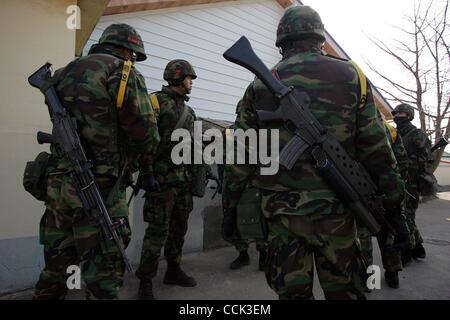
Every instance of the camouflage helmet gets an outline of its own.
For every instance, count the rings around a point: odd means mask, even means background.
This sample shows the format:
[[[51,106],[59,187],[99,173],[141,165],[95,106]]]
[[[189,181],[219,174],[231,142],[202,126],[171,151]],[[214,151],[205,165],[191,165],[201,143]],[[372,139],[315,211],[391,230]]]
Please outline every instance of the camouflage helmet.
[[[278,26],[277,33],[276,46],[279,47],[286,41],[299,40],[313,36],[317,37],[320,39],[325,40],[324,26],[319,15],[315,10],[308,6],[301,5],[299,6],[294,6],[287,9],[281,19]]]
[[[196,74],[192,66],[188,61],[180,59],[176,59],[169,62],[165,68],[163,78],[170,84],[178,85],[183,81],[186,76],[191,76],[193,80],[197,78]]]
[[[414,118],[414,110],[412,106],[408,104],[404,104],[404,103],[396,106],[394,110],[393,109],[392,114],[395,118],[395,114],[399,112],[403,112],[407,114],[408,119],[411,120]]]
[[[133,51],[137,56],[136,61],[144,61],[147,57],[145,51],[143,42],[140,36],[134,28],[127,24],[112,24],[106,28],[102,34],[99,40],[99,44],[112,44],[118,46],[124,47]]]

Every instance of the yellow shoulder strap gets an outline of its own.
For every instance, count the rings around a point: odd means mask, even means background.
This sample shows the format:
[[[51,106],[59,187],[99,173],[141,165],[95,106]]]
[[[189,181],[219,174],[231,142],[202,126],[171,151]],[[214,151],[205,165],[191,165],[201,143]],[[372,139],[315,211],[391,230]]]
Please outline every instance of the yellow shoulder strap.
[[[152,107],[156,117],[158,118],[160,111],[160,107],[158,99],[156,94],[150,94],[150,99]]]
[[[397,128],[395,128],[391,125],[385,121],[385,124],[389,131],[390,135],[392,139],[392,142],[395,143],[397,139],[398,135],[398,133],[396,129]]]
[[[360,82],[361,95],[360,104],[360,108],[364,107],[365,103],[366,103],[367,93],[367,82],[366,78],[364,74],[357,64],[354,61],[350,60],[350,61],[357,71]]]
[[[130,60],[126,61],[125,61],[123,66],[119,89],[117,97],[116,106],[119,109],[121,109],[123,105],[123,102],[127,85],[128,80],[130,71],[132,66],[132,62]]]

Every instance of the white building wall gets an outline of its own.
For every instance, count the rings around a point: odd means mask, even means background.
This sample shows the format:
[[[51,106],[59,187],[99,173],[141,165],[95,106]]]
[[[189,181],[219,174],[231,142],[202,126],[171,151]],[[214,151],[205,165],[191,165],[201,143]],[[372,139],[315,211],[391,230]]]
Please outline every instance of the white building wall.
[[[37,226],[43,211],[43,204],[37,201],[23,189],[22,182],[23,172],[26,162],[34,159],[38,152],[49,148],[37,144],[36,137],[36,132],[41,129],[47,131],[52,127],[42,93],[28,84],[27,78],[47,61],[53,63],[55,68],[60,68],[73,58],[75,43],[75,30],[69,30],[66,26],[67,15],[66,8],[77,2],[73,0],[58,1],[54,0],[37,1],[15,0],[1,0],[0,5],[0,38],[3,44],[0,53],[0,63],[3,76],[1,80],[0,91],[0,144],[2,148],[0,167],[0,239],[33,236],[37,234],[38,230]]]
[[[42,93],[28,84],[27,78],[47,61],[52,62],[55,68],[60,68],[74,57],[76,31],[67,29],[66,22],[69,16],[66,12],[67,6],[77,4],[77,0],[41,0],[37,1],[21,0],[0,0],[0,38],[2,45],[0,52],[0,67],[2,74],[0,85],[0,143],[1,149],[0,160],[0,293],[26,288],[35,283],[42,267],[43,251],[38,240],[39,221],[44,211],[44,203],[38,201],[25,191],[22,185],[23,172],[27,161],[33,160],[40,151],[48,150],[48,146],[39,145],[36,140],[36,131],[41,130],[46,131],[51,130],[51,124]]]
[[[223,52],[243,35],[249,39],[255,51],[268,66],[273,66],[281,57],[275,45],[276,29],[284,10],[276,1],[268,0],[226,2],[210,5],[195,6],[140,12],[102,17],[86,46],[85,53],[92,44],[97,42],[104,29],[111,23],[127,23],[136,28],[142,37],[148,57],[146,61],[137,64],[137,68],[145,77],[149,91],[158,91],[165,82],[162,78],[165,66],[171,59],[185,59],[192,63],[198,76],[194,82],[194,86],[189,104],[196,112],[197,116],[228,120],[234,120],[235,107],[242,96],[253,75],[241,67],[226,61],[222,56]]]

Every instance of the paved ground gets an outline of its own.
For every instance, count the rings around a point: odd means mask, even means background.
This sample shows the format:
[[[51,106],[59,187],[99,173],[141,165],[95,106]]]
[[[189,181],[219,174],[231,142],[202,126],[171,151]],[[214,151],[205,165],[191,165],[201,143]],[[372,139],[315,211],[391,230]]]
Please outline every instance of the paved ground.
[[[450,299],[450,192],[439,193],[439,199],[432,200],[422,204],[417,213],[417,222],[424,238],[427,255],[425,260],[412,262],[400,275],[401,287],[396,290],[387,288],[382,278],[381,285],[383,289],[374,291],[367,295],[369,299],[377,300],[384,299],[388,300],[407,299]],[[197,279],[198,286],[194,288],[185,288],[163,285],[162,280],[165,269],[165,261],[161,263],[159,273],[154,282],[154,291],[157,299],[218,299],[261,299],[265,300],[276,299],[277,297],[265,282],[264,274],[256,269],[258,256],[254,248],[250,250],[251,265],[240,270],[233,271],[228,268],[230,263],[237,255],[234,249],[229,247],[198,253],[189,254],[185,256],[183,266],[186,271]],[[134,275],[128,275],[124,286],[120,294],[121,299],[136,299],[138,282]],[[27,290],[1,297],[0,299],[30,299],[31,291]],[[323,294],[316,279],[314,289],[316,299],[323,299]],[[83,299],[83,293],[79,291],[70,293],[69,299]],[[374,251],[375,263],[381,265],[378,247]]]

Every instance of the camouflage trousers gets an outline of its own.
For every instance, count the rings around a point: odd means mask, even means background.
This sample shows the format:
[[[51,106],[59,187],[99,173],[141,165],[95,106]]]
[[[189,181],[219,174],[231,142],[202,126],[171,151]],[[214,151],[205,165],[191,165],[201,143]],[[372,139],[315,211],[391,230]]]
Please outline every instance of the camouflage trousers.
[[[406,195],[406,199],[405,203],[406,207],[406,215],[410,232],[410,238],[412,249],[418,244],[423,243],[423,239],[415,221],[416,213],[419,203],[420,199],[420,195],[418,189],[416,185],[408,185],[407,188],[408,194]]]
[[[137,277],[143,280],[150,280],[156,275],[158,267],[161,250],[164,246],[164,255],[168,264],[179,265],[181,261],[185,234],[187,234],[189,213],[193,210],[193,201],[190,189],[187,185],[167,186],[161,185],[161,192],[155,192],[147,193],[143,211],[144,215],[144,221],[148,223],[142,246],[140,265],[136,273]]]
[[[313,299],[314,264],[315,264],[321,286],[325,294],[326,299],[351,299],[364,298],[364,294],[358,289],[358,283],[354,281],[354,273],[360,271],[359,249],[356,239],[356,227],[354,218],[351,214],[335,215],[327,215],[314,214],[305,216],[298,216],[278,215],[268,220],[269,228],[269,244],[266,268],[266,279],[271,288],[278,294],[280,299]]]
[[[233,244],[238,252],[239,250],[239,252],[248,250],[251,241],[247,239],[239,239],[241,238],[233,240]],[[264,240],[257,240],[256,243],[256,249],[259,251],[264,251],[266,250],[268,246],[268,242]]]
[[[57,175],[49,176],[46,203],[46,210],[40,222],[40,241],[44,246],[45,266],[35,287],[33,299],[64,299],[68,290],[66,282],[68,277],[67,268],[71,265],[79,266],[81,271],[81,278],[86,284],[87,298],[106,299],[116,299],[119,288],[122,284],[125,267],[118,250],[113,241],[104,239],[98,227],[93,224],[82,207],[81,202],[68,175]],[[113,222],[122,222],[123,226],[118,230],[125,245],[129,244],[131,233],[127,218],[128,209],[126,203],[125,190],[119,192],[108,211]],[[109,178],[95,178],[105,199],[114,185],[115,181]]]
[[[380,249],[382,260],[383,266],[386,271],[393,272],[402,271],[401,253],[397,251],[389,250],[385,249],[390,246],[394,245],[394,239],[393,235],[389,233],[385,235],[380,236],[377,240]],[[360,243],[361,253],[367,266],[373,265],[373,247],[372,236],[366,228],[362,227],[358,227],[358,238]]]

